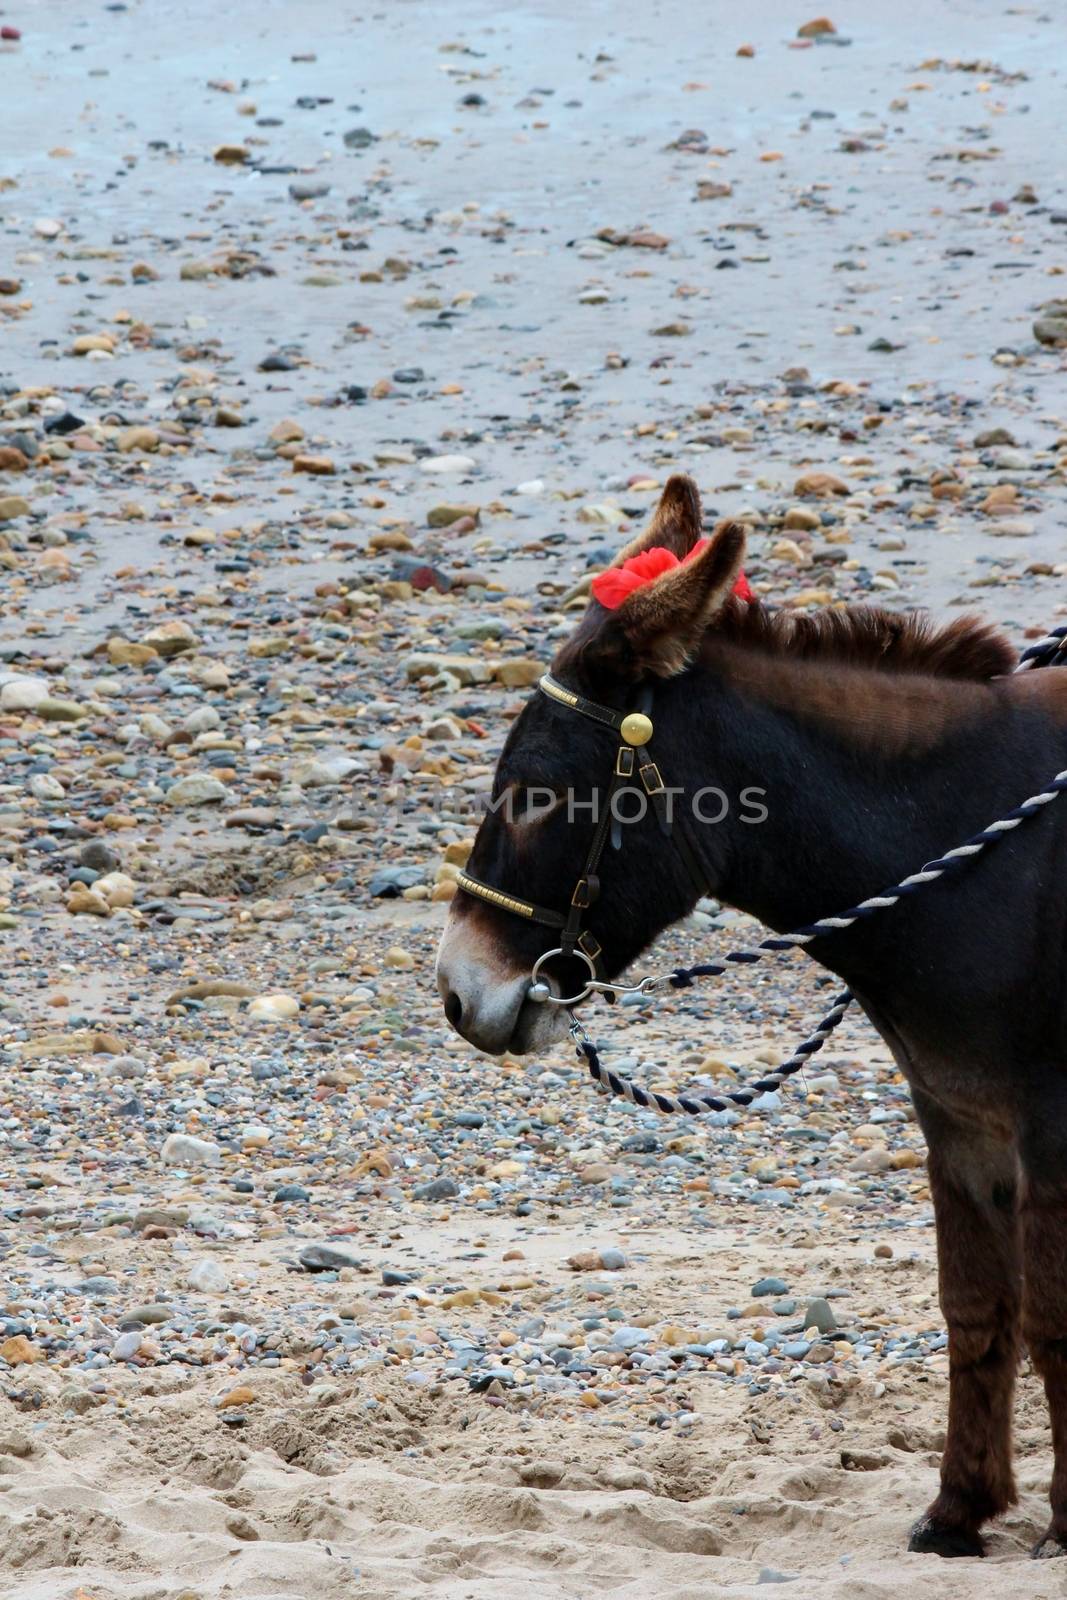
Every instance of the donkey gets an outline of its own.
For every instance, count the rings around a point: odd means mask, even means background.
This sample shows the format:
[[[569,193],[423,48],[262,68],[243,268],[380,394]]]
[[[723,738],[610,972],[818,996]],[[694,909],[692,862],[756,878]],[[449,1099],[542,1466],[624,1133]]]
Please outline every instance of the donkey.
[[[765,790],[764,821],[734,803],[715,825],[696,822],[692,833],[707,891],[781,932],[846,907],[898,880],[1025,799],[1067,764],[1067,671],[1011,672],[1015,653],[998,631],[971,617],[937,629],[920,617],[857,607],[805,615],[774,612],[735,595],[745,545],[742,528],[725,522],[705,541],[696,485],[671,477],[648,528],[615,559],[628,572],[639,554],[670,552],[668,568],[610,609],[595,598],[553,662],[552,676],[576,694],[625,712],[652,685],[657,758],[685,799],[712,783],[729,797]],[[1046,1387],[1054,1453],[1050,1525],[1033,1555],[1067,1556],[1067,873],[1067,800],[1051,806],[960,872],[870,920],[813,942],[810,954],[846,981],[906,1076],[926,1143],[937,1234],[940,1300],[949,1336],[949,1413],[938,1495],[911,1531],[908,1549],[947,1557],[984,1554],[980,1526],[1015,1501],[1010,1410],[1022,1340]],[[469,872],[503,893],[558,908],[587,860],[595,824],[584,804],[566,805],[567,793],[594,791],[613,761],[618,734],[537,693],[516,718],[498,762],[491,805],[476,834]],[[543,1051],[566,1033],[564,1008],[530,999],[530,972],[536,958],[560,939],[501,905],[462,890],[454,897],[438,954],[437,981],[449,1023],[486,1053]],[[605,972],[616,977],[668,926],[691,912],[700,889],[651,811],[608,842],[587,914]],[[569,994],[588,977],[577,960],[556,957],[547,970],[554,993]],[[552,804],[531,803],[548,789]]]

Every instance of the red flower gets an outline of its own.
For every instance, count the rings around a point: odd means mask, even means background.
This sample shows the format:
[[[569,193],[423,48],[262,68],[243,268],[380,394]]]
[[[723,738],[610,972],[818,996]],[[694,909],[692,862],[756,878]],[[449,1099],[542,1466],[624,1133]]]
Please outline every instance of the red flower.
[[[656,546],[644,551],[624,562],[621,567],[610,568],[598,574],[593,580],[591,588],[594,598],[608,610],[617,609],[633,592],[658,578],[668,571],[692,559],[707,546],[708,540],[702,539],[696,543],[682,562],[667,548]],[[755,597],[747,580],[742,572],[734,586],[733,593],[745,601],[752,601]]]

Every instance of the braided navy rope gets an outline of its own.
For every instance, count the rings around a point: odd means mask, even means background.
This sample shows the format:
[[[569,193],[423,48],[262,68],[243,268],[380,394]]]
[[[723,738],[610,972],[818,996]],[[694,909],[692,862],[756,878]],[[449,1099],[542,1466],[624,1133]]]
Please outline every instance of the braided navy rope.
[[[1051,630],[1045,638],[1022,652],[1019,664],[1015,670],[1020,672],[1039,666],[1061,664],[1057,658],[1061,656],[1067,657],[1067,625],[1063,625]]]
[[[1045,788],[960,844],[881,893],[865,899],[839,915],[824,918],[787,933],[769,936],[750,948],[730,951],[716,960],[673,970],[666,979],[674,989],[690,988],[696,978],[721,977],[733,966],[752,965],[768,955],[807,947],[813,940],[847,928],[902,901],[992,847],[1067,791],[1067,768],[1050,779]],[[605,1090],[643,1108],[666,1114],[720,1112],[732,1105],[750,1105],[760,1094],[775,1090],[819,1050],[844,1017],[855,996],[846,988],[838,996],[816,1028],[776,1070],[750,1085],[720,1097],[709,1095],[675,1095],[647,1090],[605,1067],[580,1023],[573,1019],[571,1034],[594,1082]],[[1067,664],[1067,625],[1057,628],[1022,655],[1016,673],[1040,666]]]
[[[662,1091],[648,1090],[603,1065],[595,1046],[576,1021],[571,1030],[576,1042],[579,1059],[584,1058],[593,1081],[611,1094],[626,1099],[643,1109],[650,1109],[664,1113],[701,1114],[728,1110],[731,1105],[748,1106],[762,1094],[776,1091],[785,1080],[801,1069],[825,1043],[843,1017],[853,999],[851,991],[843,990],[812,1033],[796,1048],[791,1056],[774,1070],[752,1084],[719,1096],[707,1094],[672,1095]]]

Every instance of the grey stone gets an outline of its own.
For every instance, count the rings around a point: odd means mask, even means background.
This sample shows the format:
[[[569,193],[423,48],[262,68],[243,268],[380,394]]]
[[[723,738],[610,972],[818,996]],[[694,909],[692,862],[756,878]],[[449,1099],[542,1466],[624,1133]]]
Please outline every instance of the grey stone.
[[[309,1272],[317,1272],[341,1269],[347,1267],[361,1267],[362,1260],[351,1247],[324,1242],[317,1242],[306,1246],[299,1253],[300,1264]]]
[[[788,1292],[788,1285],[783,1279],[776,1277],[767,1277],[758,1281],[752,1286],[751,1293],[754,1298],[783,1295]]]
[[[416,1187],[413,1192],[413,1196],[416,1200],[437,1201],[458,1197],[460,1191],[456,1182],[450,1177],[439,1177]]]
[[[815,1298],[808,1303],[804,1316],[804,1328],[815,1327],[821,1335],[833,1332],[838,1326],[832,1309],[825,1298]]]

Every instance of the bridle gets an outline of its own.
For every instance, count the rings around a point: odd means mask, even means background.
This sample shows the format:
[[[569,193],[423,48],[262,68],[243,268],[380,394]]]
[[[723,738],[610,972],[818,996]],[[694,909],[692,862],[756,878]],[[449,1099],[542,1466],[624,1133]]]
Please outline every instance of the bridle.
[[[472,896],[522,917],[560,931],[560,944],[537,958],[531,972],[530,1000],[572,1008],[594,993],[647,995],[665,985],[675,990],[688,989],[696,980],[722,977],[727,972],[791,950],[806,950],[815,940],[838,933],[894,907],[982,856],[1067,792],[1067,767],[1049,778],[1043,788],[976,833],[892,885],[846,909],[786,933],[771,934],[753,946],[729,950],[719,958],[640,979],[632,985],[602,979],[600,943],[581,925],[582,913],[594,904],[600,891],[597,869],[614,821],[610,804],[621,785],[636,773],[656,807],[662,832],[673,839],[699,897],[705,886],[698,850],[684,817],[672,818],[669,792],[649,747],[653,731],[650,687],[639,692],[641,710],[624,714],[570,691],[546,673],[537,687],[550,699],[618,732],[620,738],[608,798],[566,915],[513,897],[461,871],[457,886]],[[642,1086],[607,1067],[577,1018],[572,1017],[570,1035],[595,1085],[640,1107],[666,1113],[698,1114],[751,1105],[761,1094],[773,1092],[809,1062],[841,1022],[854,999],[851,989],[842,989],[810,1035],[797,1046],[790,1057],[754,1083],[718,1096],[704,1093],[676,1095]],[[545,963],[558,956],[580,956],[588,965],[590,976],[579,994],[568,997],[555,996],[540,972]],[[1023,652],[1015,672],[1067,664],[1067,625],[1061,625]]]
[[[613,999],[616,993],[650,993],[660,980],[650,977],[635,985],[607,981],[602,962],[602,947],[591,930],[582,926],[584,914],[592,909],[600,894],[599,866],[609,837],[615,849],[621,846],[621,826],[614,801],[621,790],[635,779],[655,809],[661,834],[673,842],[698,898],[707,890],[707,873],[702,869],[696,840],[685,817],[674,813],[669,790],[651,750],[653,688],[646,684],[637,691],[635,711],[624,713],[593,701],[564,686],[546,672],[536,687],[546,698],[616,732],[619,738],[609,783],[586,858],[565,913],[511,895],[461,870],[456,881],[459,889],[498,908],[559,932],[559,945],[543,952],[532,966],[529,999],[571,1008],[597,992]],[[580,993],[570,996],[556,996],[541,974],[546,964],[557,957],[584,960],[590,974]]]

